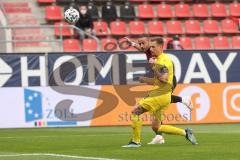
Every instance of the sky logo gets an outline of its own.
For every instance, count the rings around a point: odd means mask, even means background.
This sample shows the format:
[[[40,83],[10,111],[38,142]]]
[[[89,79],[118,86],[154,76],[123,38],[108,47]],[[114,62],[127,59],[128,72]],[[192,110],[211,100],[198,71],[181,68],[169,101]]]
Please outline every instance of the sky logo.
[[[25,117],[25,121],[28,122],[29,122],[42,119],[43,118],[42,105],[42,96],[41,92],[36,91],[27,89],[24,89],[24,95]]]

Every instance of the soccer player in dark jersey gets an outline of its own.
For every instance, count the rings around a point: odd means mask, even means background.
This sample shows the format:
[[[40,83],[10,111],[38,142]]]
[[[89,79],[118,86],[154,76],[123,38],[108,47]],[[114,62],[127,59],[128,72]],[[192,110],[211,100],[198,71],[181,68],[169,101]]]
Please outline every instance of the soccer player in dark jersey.
[[[137,42],[135,42],[126,37],[125,38],[129,43],[132,46],[137,49],[137,50],[145,53],[148,61],[151,66],[154,62],[156,57],[152,56],[150,49],[149,43],[150,39],[151,38],[143,37],[138,39]],[[171,95],[171,103],[182,103],[188,108],[191,110],[193,109],[193,106],[190,98],[188,97],[182,97],[174,95]],[[162,144],[165,142],[163,137],[161,134],[157,133],[156,132],[156,136],[152,139],[152,141],[147,144]],[[160,122],[156,120],[155,119],[152,123],[152,129],[154,130],[161,124],[159,124]],[[173,92],[176,87],[177,83],[175,75],[173,77]],[[146,77],[139,77],[140,81],[144,81],[144,78]]]

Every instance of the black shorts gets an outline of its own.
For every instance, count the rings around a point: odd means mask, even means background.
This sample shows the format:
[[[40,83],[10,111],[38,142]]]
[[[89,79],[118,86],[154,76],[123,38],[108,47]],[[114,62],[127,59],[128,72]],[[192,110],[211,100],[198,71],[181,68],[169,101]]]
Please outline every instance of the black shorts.
[[[172,89],[172,93],[173,92],[177,85],[177,82],[175,74],[173,77]]]

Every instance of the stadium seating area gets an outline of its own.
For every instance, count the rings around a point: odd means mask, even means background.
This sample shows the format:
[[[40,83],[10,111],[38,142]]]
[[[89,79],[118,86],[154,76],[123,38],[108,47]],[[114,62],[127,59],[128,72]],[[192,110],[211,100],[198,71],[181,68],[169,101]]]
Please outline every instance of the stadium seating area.
[[[48,50],[52,47],[48,44],[50,43],[44,42],[49,39],[48,38],[46,34],[45,36],[44,30],[40,27],[32,28],[27,28],[24,26],[29,25],[34,25],[39,26],[40,24],[38,17],[35,16],[31,7],[28,2],[21,2],[18,1],[14,2],[4,2],[1,7],[4,9],[4,13],[7,15],[8,25],[12,25],[14,26],[16,25],[21,26],[12,30],[12,38],[15,42],[14,44],[13,42],[14,51],[18,52],[19,51],[26,51],[24,52],[32,51],[27,49],[27,48],[34,47],[36,51],[37,50],[36,48],[43,50],[41,51]]]
[[[237,23],[230,18],[233,17],[240,17],[240,2],[234,0],[216,1],[212,0],[208,1],[194,0],[185,0],[184,2],[180,0],[129,0],[130,4],[123,1],[113,1],[115,9],[111,15],[118,17],[112,17],[111,21],[106,22],[101,12],[106,2],[96,0],[86,4],[93,16],[94,22],[94,28],[96,35],[100,40],[100,44],[97,44],[96,40],[87,38],[81,41],[80,42],[72,30],[65,28],[60,32],[56,27],[55,31],[55,35],[57,39],[61,33],[64,37],[64,51],[96,51],[99,47],[103,52],[106,48],[106,44],[110,43],[117,47],[113,47],[113,51],[123,50],[121,46],[120,49],[117,44],[122,41],[122,37],[127,36],[134,38],[141,36],[155,35],[153,36],[162,35],[166,41],[170,39],[175,35],[180,35],[180,42],[185,49],[213,49],[240,48],[240,44],[239,27]],[[66,4],[66,0],[35,0],[39,5],[39,7],[44,9],[45,13],[46,24],[54,24],[55,26],[64,25],[68,25],[63,18],[63,9]],[[14,4],[6,2],[4,5],[7,13],[18,12],[29,14],[29,20],[25,23],[32,24],[38,24],[37,20],[33,17],[31,17],[31,8],[29,8],[27,3],[23,3],[19,2]],[[7,5],[14,5],[19,7],[10,7]],[[133,47],[127,50],[134,50]],[[76,1],[79,2],[88,2],[86,1]]]

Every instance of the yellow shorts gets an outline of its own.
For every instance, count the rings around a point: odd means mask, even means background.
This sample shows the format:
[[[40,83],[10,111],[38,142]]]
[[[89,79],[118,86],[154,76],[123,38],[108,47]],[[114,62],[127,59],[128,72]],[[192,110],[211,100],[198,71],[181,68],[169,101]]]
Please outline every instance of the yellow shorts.
[[[144,98],[139,101],[139,105],[154,115],[159,121],[163,120],[163,114],[166,108],[168,107],[171,102],[171,92],[167,93],[162,94],[164,95],[154,96],[149,96]]]

